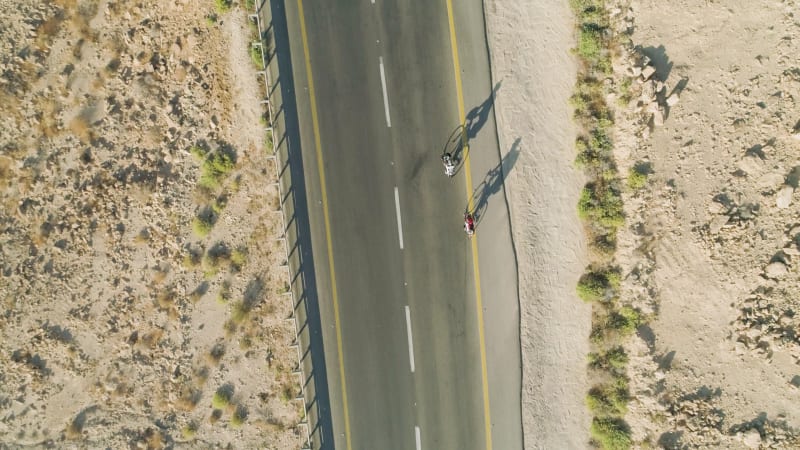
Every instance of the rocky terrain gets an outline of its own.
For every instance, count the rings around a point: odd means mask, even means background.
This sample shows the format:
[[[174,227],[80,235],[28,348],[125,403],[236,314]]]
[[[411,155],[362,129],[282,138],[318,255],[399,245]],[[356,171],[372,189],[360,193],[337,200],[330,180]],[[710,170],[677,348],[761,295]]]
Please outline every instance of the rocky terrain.
[[[298,377],[290,372],[297,362],[290,317],[284,247],[280,240],[279,198],[271,185],[276,174],[264,132],[263,89],[248,51],[253,34],[241,5],[183,0],[130,2],[99,0],[59,0],[44,3],[25,0],[0,0],[0,270],[0,447],[39,446],[62,448],[163,448],[187,441],[201,447],[299,448],[305,437],[302,406],[294,400],[300,389]]]
[[[647,315],[649,321],[628,344],[631,404],[626,418],[637,446],[644,448],[798,448],[800,441],[800,202],[796,192],[800,178],[800,69],[796,55],[800,49],[799,3],[792,0],[759,2],[680,0],[667,10],[648,0],[612,1],[615,32],[624,37],[614,67],[616,118],[615,150],[621,173],[629,175],[625,199],[626,228],[619,233],[618,261],[623,275],[623,297]]]

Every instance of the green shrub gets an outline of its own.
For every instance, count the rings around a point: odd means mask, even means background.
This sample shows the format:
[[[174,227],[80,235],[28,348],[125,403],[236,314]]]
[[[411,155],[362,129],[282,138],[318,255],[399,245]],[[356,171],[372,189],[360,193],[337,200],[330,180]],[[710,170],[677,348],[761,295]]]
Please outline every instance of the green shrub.
[[[259,47],[253,46],[251,44],[249,51],[251,60],[256,67],[260,70],[264,68],[261,50]]]
[[[182,435],[185,440],[189,440],[193,438],[197,432],[198,428],[197,424],[193,422],[188,423],[190,424],[185,425],[182,429]]]
[[[201,177],[199,182],[201,186],[210,190],[217,189],[220,185],[221,181],[234,169],[235,163],[229,155],[217,152],[207,156],[203,163]]]
[[[265,133],[265,144],[266,154],[269,155],[273,155],[274,153],[274,146],[272,130],[267,130]]]
[[[211,217],[195,217],[192,223],[192,228],[194,232],[198,237],[203,238],[209,234],[213,227],[213,221]]]
[[[245,0],[245,6],[248,11],[254,9],[255,5],[255,0]]]
[[[232,0],[215,0],[215,5],[216,9],[220,14],[228,12],[231,8],[233,3]]]
[[[230,403],[232,395],[230,390],[223,387],[220,387],[215,393],[212,399],[212,406],[216,409],[222,409],[227,407]]]
[[[628,362],[628,357],[621,345],[616,347],[612,348],[603,353],[599,353],[593,352],[588,355],[589,365],[596,369],[608,370],[617,373],[621,373],[625,368]]]
[[[190,147],[190,153],[197,158],[201,160],[204,160],[208,152],[206,150],[199,146],[195,145],[195,146]]]
[[[240,247],[232,251],[230,261],[232,268],[236,271],[240,271],[247,262],[247,249],[243,247]]]
[[[602,255],[610,258],[613,254],[615,252],[617,243],[616,239],[616,235],[613,231],[609,233],[605,233],[599,234],[594,236],[592,242],[591,240],[591,245],[593,249]]]
[[[633,97],[631,89],[632,82],[632,78],[628,77],[624,77],[619,86],[618,92],[619,92],[618,102],[620,106],[625,107],[631,101]]]
[[[642,188],[646,185],[648,177],[648,173],[643,173],[638,170],[634,167],[629,169],[627,182],[629,189],[636,191]]]
[[[583,24],[580,29],[578,46],[577,50],[577,54],[588,62],[593,63],[597,61],[600,57],[604,47],[604,44],[602,36],[603,31],[594,24]]]
[[[585,186],[581,193],[578,205],[578,211],[581,218],[585,220],[589,220],[593,225],[609,229],[616,229],[624,223],[623,204],[619,193],[610,185],[614,183],[590,183]]]
[[[619,288],[620,280],[619,272],[615,269],[609,268],[602,268],[604,269],[590,270],[584,273],[579,280],[577,286],[577,292],[579,297],[586,302],[600,301],[604,301],[615,297]]]
[[[642,317],[640,313],[631,307],[625,306],[616,311],[611,313],[608,318],[607,323],[607,328],[614,330],[625,336],[633,334],[642,322]]]
[[[632,443],[629,429],[622,420],[610,418],[596,418],[593,419],[590,431],[592,437],[600,446],[603,450],[626,450],[630,448]]]
[[[217,302],[220,304],[227,304],[231,297],[231,283],[225,280],[222,284],[217,296]]]
[[[231,320],[236,324],[241,324],[248,316],[250,312],[249,306],[243,301],[239,301],[234,304],[231,311]]]
[[[622,417],[627,411],[628,393],[627,382],[622,383],[606,384],[594,386],[589,392],[586,398],[587,406],[594,416],[599,417]]]
[[[236,409],[231,418],[231,423],[232,427],[236,428],[240,427],[245,421],[248,415],[246,408],[239,404]]]
[[[210,206],[212,211],[217,215],[220,215],[226,206],[227,206],[228,200],[226,196],[222,195],[213,200]]]

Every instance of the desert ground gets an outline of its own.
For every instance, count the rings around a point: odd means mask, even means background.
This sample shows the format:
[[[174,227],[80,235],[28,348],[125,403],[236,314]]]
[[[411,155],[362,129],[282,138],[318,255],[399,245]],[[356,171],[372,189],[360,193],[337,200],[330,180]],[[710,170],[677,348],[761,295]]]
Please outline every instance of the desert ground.
[[[625,343],[630,401],[623,421],[630,430],[634,448],[799,448],[800,440],[800,200],[795,192],[800,179],[800,70],[797,57],[800,44],[799,4],[792,0],[745,1],[683,0],[667,4],[650,0],[609,0],[604,3],[612,22],[613,67],[603,84],[614,115],[614,154],[619,174],[645,173],[646,182],[629,182],[623,195],[625,224],[619,231],[614,261],[622,275],[620,301],[642,313],[643,325]],[[521,137],[520,161],[506,177],[520,270],[521,334],[523,353],[523,417],[526,448],[584,448],[592,446],[584,397],[593,380],[586,377],[590,310],[575,297],[575,282],[590,258],[575,211],[580,186],[585,182],[573,163],[576,128],[565,100],[572,94],[577,68],[569,49],[576,47],[575,22],[568,5],[519,0],[486,0],[487,30],[494,82],[503,82],[494,101],[502,150]]]
[[[0,336],[0,443],[4,446],[155,448],[169,446],[299,448],[304,438],[297,380],[290,372],[296,363],[286,290],[283,247],[277,240],[279,220],[260,100],[263,95],[248,49],[252,31],[240,6],[221,12],[209,1],[144,2],[0,0],[0,265]],[[668,5],[650,0],[609,0],[606,4],[620,42],[608,82],[615,118],[614,153],[621,175],[633,167],[647,167],[647,182],[623,193],[626,221],[619,233],[615,258],[622,274],[621,297],[644,314],[646,322],[624,345],[629,358],[630,401],[625,418],[636,448],[800,448],[800,199],[795,192],[800,182],[800,18],[796,0],[679,0]],[[552,4],[531,0],[485,0],[493,80],[502,83],[494,102],[502,150],[519,139],[520,159],[506,178],[520,275],[523,422],[526,448],[588,448],[590,415],[583,401],[591,382],[586,369],[591,312],[574,291],[589,256],[575,206],[585,179],[573,163],[575,130],[568,102],[576,77],[574,19],[566,2]],[[656,72],[645,80],[640,73],[650,64]]]
[[[622,296],[646,314],[649,320],[625,346],[630,358],[631,400],[627,417],[635,445],[644,448],[800,448],[800,199],[795,191],[800,177],[800,67],[797,56],[800,51],[800,3],[793,0],[733,1],[682,0],[665,5],[651,0],[622,0],[609,3],[617,32],[630,34],[630,44],[621,49],[615,65],[614,81],[635,80],[621,86],[616,113],[615,155],[623,175],[634,165],[646,166],[649,173],[645,187],[624,193],[626,225],[620,232],[617,258],[622,274]],[[647,57],[656,73],[645,83],[639,73]]]
[[[224,11],[211,2],[190,0],[127,2],[100,0],[57,0],[53,2],[2,0],[0,4],[0,255],[0,447],[107,448],[217,447],[298,449],[305,440],[302,405],[294,401],[300,390],[299,379],[290,372],[297,362],[289,299],[283,294],[287,288],[284,247],[279,238],[278,195],[270,185],[276,176],[264,130],[263,90],[249,52],[254,35],[241,4]]]

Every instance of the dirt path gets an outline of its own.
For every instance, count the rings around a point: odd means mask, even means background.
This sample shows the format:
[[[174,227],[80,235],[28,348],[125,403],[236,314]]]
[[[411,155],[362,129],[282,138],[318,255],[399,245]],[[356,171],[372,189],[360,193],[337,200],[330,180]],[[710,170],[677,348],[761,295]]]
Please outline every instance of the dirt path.
[[[589,416],[583,401],[587,389],[585,357],[588,351],[588,335],[590,328],[590,308],[579,300],[575,293],[575,285],[585,266],[585,247],[583,233],[577,214],[576,205],[584,177],[573,167],[575,131],[568,102],[574,86],[576,67],[569,49],[574,46],[574,21],[567,3],[517,0],[485,0],[485,8],[494,83],[501,83],[495,101],[500,147],[506,153],[516,144],[520,156],[506,180],[511,210],[513,233],[519,265],[521,337],[523,364],[523,425],[526,448],[584,448],[588,440]]]

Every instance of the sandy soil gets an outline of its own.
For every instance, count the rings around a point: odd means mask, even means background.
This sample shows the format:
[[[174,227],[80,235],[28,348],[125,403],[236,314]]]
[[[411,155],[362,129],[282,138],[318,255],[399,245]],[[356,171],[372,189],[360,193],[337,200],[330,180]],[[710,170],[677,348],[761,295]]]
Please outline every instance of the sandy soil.
[[[185,442],[208,448],[231,444],[243,448],[299,448],[305,432],[298,425],[303,409],[292,400],[299,390],[298,379],[290,373],[298,355],[287,345],[292,341],[291,306],[280,293],[285,289],[284,251],[277,237],[277,193],[265,186],[275,169],[266,159],[260,101],[263,94],[247,52],[250,34],[244,11],[236,9],[211,21],[212,3],[183,0],[130,2],[59,0],[47,3],[24,0],[0,0],[0,222],[0,447],[47,446],[62,448],[159,448]],[[236,159],[232,172],[219,178],[219,186],[199,187],[203,159],[189,153],[192,146],[209,155],[226,154]],[[193,220],[203,216],[214,225],[206,237],[193,232]],[[216,391],[228,397],[227,405],[211,406]]]
[[[629,372],[633,399],[627,419],[638,445],[672,448],[800,448],[800,344],[800,199],[795,191],[800,177],[800,67],[797,56],[800,52],[799,3],[793,0],[731,1],[683,0],[669,4],[647,0],[615,1],[618,30],[632,29],[632,44],[640,48],[617,65],[616,82],[633,73],[639,55],[649,55],[657,71],[650,83],[634,82],[630,89],[632,101],[619,102],[616,155],[623,174],[634,164],[647,164],[653,169],[645,189],[625,194],[627,228],[620,233],[618,260],[624,272],[623,296],[650,315],[651,320],[626,347],[632,357]],[[652,120],[655,108],[665,115],[663,127]],[[666,100],[673,91],[679,93],[668,106]]]
[[[586,264],[586,247],[576,205],[584,180],[582,174],[573,166],[575,130],[568,101],[574,87],[576,68],[570,49],[575,46],[574,21],[567,2],[544,2],[532,0],[485,0],[485,8],[493,81],[501,84],[494,101],[501,149],[506,153],[516,144],[520,156],[505,181],[510,203],[513,233],[519,268],[523,386],[522,396],[524,441],[526,449],[583,448],[587,445],[590,417],[583,400],[587,390],[586,355],[589,351],[590,307],[577,299],[575,286]]]

